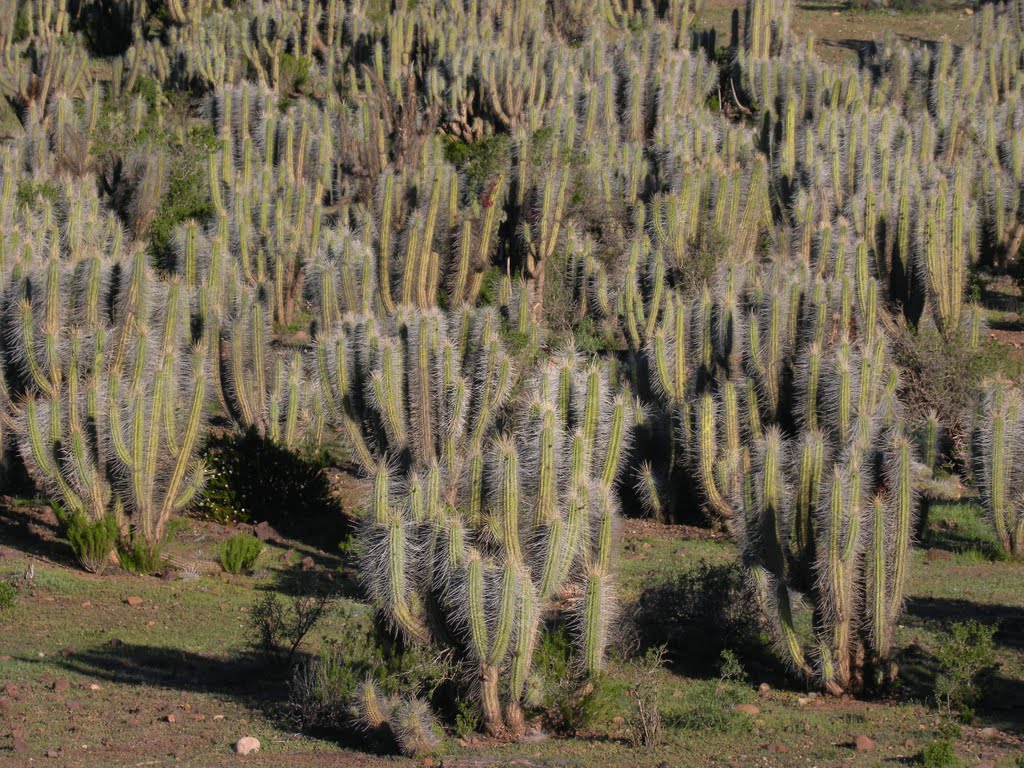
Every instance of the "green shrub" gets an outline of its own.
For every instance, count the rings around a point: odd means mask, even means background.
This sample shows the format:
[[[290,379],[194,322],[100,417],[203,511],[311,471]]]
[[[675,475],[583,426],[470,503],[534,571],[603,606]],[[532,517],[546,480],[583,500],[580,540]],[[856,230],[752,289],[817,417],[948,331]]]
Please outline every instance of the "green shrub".
[[[989,677],[995,668],[994,636],[998,625],[985,625],[975,620],[953,623],[948,638],[938,648],[935,653],[939,668],[935,686],[935,694],[938,704],[948,712],[956,710],[969,717],[973,708],[982,696]]]
[[[151,575],[161,570],[166,562],[160,546],[149,547],[143,542],[138,540],[133,542],[123,542],[118,552],[119,560],[122,568],[132,572],[147,575]]]
[[[17,589],[11,584],[5,581],[0,581],[0,615],[10,610],[13,606],[17,596]]]
[[[168,174],[167,188],[150,226],[149,233],[153,251],[159,263],[164,264],[169,257],[173,233],[177,226],[189,218],[203,223],[216,213],[210,195],[207,159],[208,154],[216,149],[218,143],[211,127],[207,126],[189,128],[184,145],[177,147],[170,153],[171,161]]]
[[[953,743],[946,739],[936,739],[924,746],[918,756],[918,761],[926,768],[954,768],[960,763],[956,757]]]
[[[222,542],[219,549],[219,562],[224,571],[231,574],[251,573],[259,556],[264,548],[262,543],[256,537],[249,534],[237,534]]]
[[[68,539],[77,558],[85,569],[93,573],[103,573],[111,562],[111,556],[117,545],[119,534],[119,528],[113,515],[109,514],[99,521],[91,521],[81,512],[70,517],[66,523]]]

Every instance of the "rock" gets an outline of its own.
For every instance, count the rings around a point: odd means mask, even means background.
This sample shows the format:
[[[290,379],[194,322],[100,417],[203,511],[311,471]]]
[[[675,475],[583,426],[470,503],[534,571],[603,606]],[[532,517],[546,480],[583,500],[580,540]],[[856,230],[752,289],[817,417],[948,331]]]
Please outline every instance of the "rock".
[[[109,646],[113,648],[118,648],[124,643],[120,639],[116,638],[109,639]]]
[[[987,727],[980,730],[979,734],[982,738],[987,740],[991,740],[995,739],[999,737],[999,730],[993,727]]]
[[[88,690],[93,691],[97,691],[101,690],[101,688],[98,684],[92,683],[88,685]]]
[[[60,757],[60,750],[49,750],[44,754],[48,758],[54,759]]]
[[[964,14],[968,16],[973,16],[974,12],[973,8],[968,7],[964,9]]]
[[[926,556],[926,561],[930,563],[953,560],[953,553],[946,550],[938,549],[930,549]]]
[[[876,746],[875,741],[868,737],[863,735],[856,735],[853,740],[853,747],[856,752],[869,752],[874,750]]]
[[[234,748],[236,753],[240,755],[248,755],[254,753],[259,752],[261,746],[259,740],[253,737],[246,736],[239,739],[236,743]]]
[[[8,655],[0,655],[0,662],[10,662],[12,659],[12,657]]]
[[[314,570],[316,566],[315,562],[311,556],[305,556],[300,562],[300,567],[302,571],[310,571]]]
[[[428,757],[422,761],[422,765],[425,768],[433,768],[434,764],[435,764],[433,759]]]
[[[804,706],[808,704],[809,704],[810,700],[809,698],[805,697],[798,697],[797,702],[798,706]]]
[[[71,701],[66,703],[67,709],[72,712],[80,711],[82,707],[81,702],[77,701]]]
[[[663,762],[659,763],[657,768],[671,768],[670,764],[665,761],[661,761]]]
[[[225,720],[225,716],[221,714],[217,714],[219,715],[214,715],[212,719],[215,721]]]
[[[58,692],[65,692],[70,690],[70,684],[65,680],[61,679],[57,679],[52,683],[51,687],[53,691]]]
[[[914,740],[909,738],[904,741],[904,747],[909,749],[914,747]]]
[[[177,579],[179,574],[177,569],[173,567],[169,566],[164,568],[159,577],[164,581],[173,581]]]
[[[264,542],[272,540],[279,539],[279,535],[273,527],[266,521],[262,521],[254,527],[253,533],[257,539]]]
[[[833,11],[832,14],[832,16],[839,16],[841,15],[840,11]]]
[[[61,650],[61,654],[62,658],[70,658],[75,654],[75,650],[72,646],[68,646]]]
[[[141,597],[137,596],[128,596],[125,602],[132,607],[137,607],[142,605],[144,601]]]
[[[3,689],[3,693],[8,696],[17,696],[18,692],[18,689],[16,685],[9,683],[4,685]]]
[[[763,695],[767,693],[771,690],[770,686],[766,683],[761,683],[758,688],[759,693]]]
[[[168,723],[172,724],[176,723],[176,716],[172,713],[167,715],[166,714],[165,721]]]
[[[787,745],[780,743],[771,743],[765,744],[762,748],[768,752],[777,753],[785,753],[789,751]]]
[[[86,609],[93,607],[91,601],[87,600],[81,603],[81,608]]]
[[[12,747],[14,752],[27,752],[30,748],[27,742],[23,739],[19,737],[14,737]]]
[[[757,716],[760,712],[760,708],[755,705],[749,704],[738,704],[734,706],[734,711],[751,716]]]

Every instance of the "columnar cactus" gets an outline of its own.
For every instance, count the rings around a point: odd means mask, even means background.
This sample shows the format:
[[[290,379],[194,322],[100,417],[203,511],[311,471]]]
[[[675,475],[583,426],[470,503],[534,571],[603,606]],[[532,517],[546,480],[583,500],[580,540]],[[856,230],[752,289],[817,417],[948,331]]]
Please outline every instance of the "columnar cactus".
[[[1024,511],[1021,506],[1024,495],[1024,487],[1020,469],[1020,448],[1024,425],[1021,419],[1021,397],[1019,391],[1005,382],[997,381],[988,385],[982,396],[974,439],[974,458],[982,501],[996,534],[996,538],[1002,550],[1011,555],[1024,554]]]
[[[494,315],[408,311],[395,331],[364,324],[319,342],[315,358],[323,377],[324,399],[334,420],[358,446],[372,481],[361,538],[364,547],[363,578],[376,605],[399,631],[413,640],[443,642],[440,625],[455,629],[469,658],[477,667],[484,724],[489,733],[519,735],[525,726],[521,709],[542,613],[564,594],[575,593],[569,611],[585,672],[600,670],[613,608],[611,564],[616,516],[615,482],[630,435],[632,403],[616,392],[606,371],[596,363],[586,364],[572,352],[555,359],[532,377],[527,389],[533,395],[511,413],[511,432],[500,432],[496,417],[508,394],[512,369],[495,336]]]

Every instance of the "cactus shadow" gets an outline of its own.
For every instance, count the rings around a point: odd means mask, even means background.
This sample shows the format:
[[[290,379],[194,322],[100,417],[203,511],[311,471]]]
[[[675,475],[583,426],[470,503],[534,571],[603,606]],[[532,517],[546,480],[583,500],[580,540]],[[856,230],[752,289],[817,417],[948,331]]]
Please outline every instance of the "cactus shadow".
[[[63,539],[63,535],[52,511],[43,504],[21,505],[6,497],[0,503],[0,540],[6,548],[15,550],[55,564],[74,567],[76,560],[69,544]]]
[[[999,624],[994,638],[996,643],[1005,648],[1018,651],[1024,651],[1024,608],[1016,606],[985,604],[959,599],[945,598],[915,597],[907,600],[903,622],[910,627],[931,625],[945,628],[954,622],[973,620],[986,624]]]
[[[737,563],[713,564],[701,561],[694,568],[648,587],[628,611],[641,649],[663,646],[668,667],[678,673],[697,678],[717,678],[726,650],[736,655],[747,674],[762,682],[788,687],[792,681],[785,677],[773,656],[742,569]]]

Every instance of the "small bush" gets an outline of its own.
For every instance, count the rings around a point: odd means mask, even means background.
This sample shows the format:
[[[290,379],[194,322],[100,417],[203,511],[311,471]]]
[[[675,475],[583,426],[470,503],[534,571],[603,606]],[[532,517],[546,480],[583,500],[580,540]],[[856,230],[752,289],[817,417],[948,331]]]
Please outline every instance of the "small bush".
[[[138,541],[123,543],[118,552],[119,560],[122,568],[132,572],[147,575],[154,574],[162,569],[165,562],[160,545],[150,546],[144,542]]]
[[[17,589],[11,584],[5,581],[0,581],[0,614],[7,613],[13,606],[17,596]]]
[[[939,666],[935,687],[935,693],[938,704],[948,712],[956,710],[967,716],[973,712],[973,708],[983,695],[984,688],[995,667],[994,635],[998,629],[997,625],[985,625],[975,620],[953,623],[948,639],[934,653]]]
[[[202,456],[208,468],[208,479],[202,499],[194,506],[192,515],[226,525],[248,522],[267,521],[285,535],[301,538],[305,535],[315,536],[323,546],[336,544],[348,531],[347,523],[331,493],[324,470],[325,462],[318,457],[303,457],[253,433],[242,436],[218,437],[210,439]]]
[[[956,757],[953,743],[946,739],[936,739],[924,746],[918,756],[919,763],[926,768],[954,768],[960,763]]]
[[[87,571],[99,574],[104,572],[111,561],[111,555],[115,550],[119,535],[119,528],[113,515],[109,514],[99,521],[91,521],[81,512],[70,517],[67,522],[67,535],[72,548],[78,560]]]
[[[262,543],[256,537],[249,534],[238,534],[221,543],[219,550],[219,562],[225,572],[232,574],[252,573],[256,562],[264,548]]]
[[[335,604],[335,596],[329,589],[321,588],[311,595],[296,594],[285,600],[275,593],[268,593],[251,608],[249,617],[250,645],[284,666],[291,667],[300,646],[306,637]]]
[[[662,664],[662,653],[660,649],[651,649],[640,661],[634,664],[635,673],[630,676],[633,684],[629,694],[634,704],[634,708],[630,715],[625,718],[632,746],[648,749],[658,746],[661,741],[662,718],[658,702],[658,691],[655,677]]]

